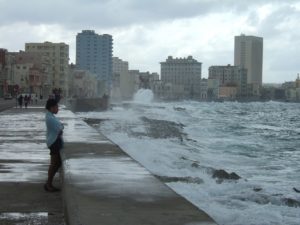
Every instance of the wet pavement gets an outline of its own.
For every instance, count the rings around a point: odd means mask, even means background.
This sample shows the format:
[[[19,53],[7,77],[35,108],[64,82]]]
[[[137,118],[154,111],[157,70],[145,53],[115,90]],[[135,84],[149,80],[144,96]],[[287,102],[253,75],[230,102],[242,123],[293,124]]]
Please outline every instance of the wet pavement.
[[[158,224],[171,225],[202,225],[215,223],[208,215],[177,194],[156,178],[142,166],[131,158],[126,153],[100,133],[75,116],[72,112],[63,108],[57,115],[65,126],[64,133],[65,146],[62,152],[63,166],[61,179],[56,178],[56,186],[62,186],[62,193],[48,193],[43,190],[43,185],[47,176],[47,169],[49,161],[49,151],[46,146],[45,141],[44,107],[32,107],[27,109],[12,109],[0,113],[0,224],[22,224],[64,225],[64,217],[70,225],[98,225],[102,224],[109,225],[153,225]]]
[[[0,112],[4,110],[6,110],[10,108],[15,106],[16,104],[16,100],[14,99],[9,100],[5,100],[2,98],[0,98]]]
[[[47,175],[47,171],[49,160],[49,151],[45,144],[44,106],[36,107],[26,109],[12,108],[6,111],[0,112],[0,225],[9,225],[13,224],[24,225],[32,224],[37,225],[64,225],[64,220],[61,193],[46,193],[43,188]],[[56,176],[56,185],[60,186],[59,180]]]
[[[110,225],[159,225],[195,225],[216,224],[206,213],[200,210],[160,181],[141,165],[130,157],[121,149],[96,130],[77,118],[71,111],[61,111],[61,119],[65,125],[64,136],[65,146],[62,152],[63,162],[63,194],[65,209],[67,213],[66,218],[70,225],[97,225],[101,224]]]

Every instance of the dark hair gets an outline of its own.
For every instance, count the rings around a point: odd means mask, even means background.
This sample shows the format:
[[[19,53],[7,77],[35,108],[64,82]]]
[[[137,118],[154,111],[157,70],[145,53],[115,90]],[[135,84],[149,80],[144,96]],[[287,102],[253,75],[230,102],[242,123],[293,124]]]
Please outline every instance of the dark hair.
[[[49,111],[51,108],[52,107],[56,106],[57,105],[58,105],[57,101],[54,99],[48,99],[46,103],[46,104],[45,108]]]

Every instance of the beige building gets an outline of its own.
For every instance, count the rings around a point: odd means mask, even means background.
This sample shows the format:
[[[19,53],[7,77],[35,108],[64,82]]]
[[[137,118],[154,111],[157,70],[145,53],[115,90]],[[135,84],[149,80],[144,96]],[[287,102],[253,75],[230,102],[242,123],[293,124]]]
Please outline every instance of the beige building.
[[[300,78],[298,73],[296,80],[294,81],[296,82],[286,82],[281,86],[284,88],[285,92],[286,99],[290,101],[300,101]]]
[[[237,87],[233,86],[220,86],[219,89],[219,98],[224,99],[236,99],[237,93]]]
[[[47,79],[47,71],[46,67],[43,63],[43,57],[40,53],[36,53],[32,52],[30,53],[21,51],[19,52],[7,52],[6,57],[6,69],[7,75],[6,73],[7,92],[14,96],[20,93],[29,93],[33,94],[34,93],[38,95],[43,95],[48,92],[47,88],[44,84]]]
[[[263,57],[263,38],[254,36],[247,36],[243,34],[239,36],[235,36],[234,51],[234,65],[243,68],[247,69],[247,83],[250,84],[255,84],[261,86],[262,84]]]
[[[68,90],[69,92],[68,96],[72,98],[92,98],[97,96],[97,80],[96,75],[89,72],[90,71],[80,70],[76,69],[74,66],[70,66],[70,70],[69,68],[70,73],[69,80],[68,79],[69,86]]]
[[[47,85],[49,85],[50,89],[60,89],[63,96],[67,96],[68,92],[68,80],[69,72],[68,68],[69,58],[69,46],[64,43],[57,43],[46,42],[42,43],[25,43],[25,52],[34,52],[41,53],[43,56],[44,64],[48,65],[47,66],[47,70],[49,78]]]
[[[209,79],[214,79],[219,80],[219,85],[222,86],[236,86],[237,88],[237,97],[246,97],[247,95],[247,69],[242,68],[238,66],[232,66],[229,64],[226,66],[213,66],[209,67]]]
[[[119,57],[113,57],[113,61],[112,59],[113,64],[112,69],[113,73],[111,97],[112,101],[128,100],[132,99],[134,92],[135,81],[135,77],[130,74],[128,67],[128,62],[118,58]]]
[[[186,58],[174,58],[170,55],[165,62],[161,62],[161,81],[167,84],[169,83],[173,85],[179,86],[183,86],[183,91],[181,94],[181,98],[189,98],[194,97],[195,93],[199,93],[200,87],[201,73],[202,63],[195,60],[191,55]]]

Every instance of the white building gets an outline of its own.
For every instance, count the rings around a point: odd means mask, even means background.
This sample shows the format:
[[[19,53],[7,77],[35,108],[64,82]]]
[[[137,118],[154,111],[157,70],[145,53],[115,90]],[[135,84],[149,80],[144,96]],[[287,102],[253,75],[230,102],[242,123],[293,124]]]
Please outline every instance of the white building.
[[[174,58],[170,55],[165,62],[161,62],[161,79],[163,83],[184,87],[182,89],[181,98],[194,98],[196,94],[200,94],[200,89],[201,73],[202,63],[195,60],[191,55],[186,58]]]

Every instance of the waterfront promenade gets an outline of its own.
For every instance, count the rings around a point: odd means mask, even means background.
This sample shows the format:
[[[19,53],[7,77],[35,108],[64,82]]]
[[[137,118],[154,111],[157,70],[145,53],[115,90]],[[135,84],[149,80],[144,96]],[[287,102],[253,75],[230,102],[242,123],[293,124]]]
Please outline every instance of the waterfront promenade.
[[[36,224],[63,225],[64,221],[61,197],[61,193],[48,194],[42,189],[47,176],[47,170],[49,158],[48,151],[45,145],[45,132],[43,106],[34,108],[30,107],[27,109],[12,108],[0,113],[0,225],[21,224]],[[56,178],[56,184],[58,185],[58,180]]]
[[[159,181],[142,166],[126,154],[116,145],[78,118],[70,111],[62,108],[58,115],[65,127],[64,133],[65,147],[62,153],[63,161],[63,169],[61,173],[61,179],[56,178],[56,185],[61,187],[63,191],[59,193],[48,193],[43,190],[43,185],[47,176],[47,170],[49,158],[49,153],[44,142],[45,138],[44,111],[43,107],[34,106],[27,109],[18,109],[14,108],[1,112],[0,121],[0,224],[23,224],[64,225],[64,218],[68,224],[95,225],[107,224],[116,225],[170,224],[174,225],[179,224],[193,225],[215,224],[213,220],[204,212],[200,210]]]

